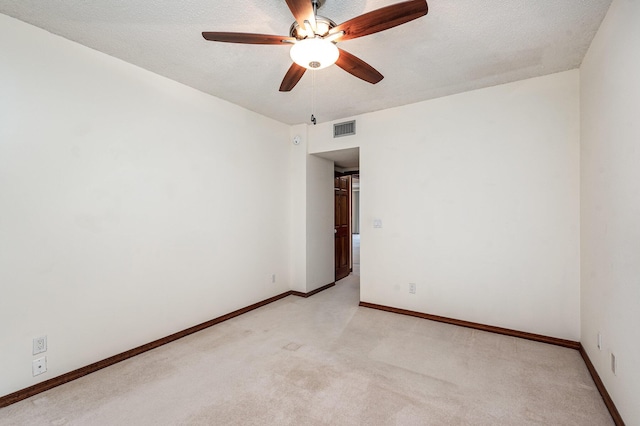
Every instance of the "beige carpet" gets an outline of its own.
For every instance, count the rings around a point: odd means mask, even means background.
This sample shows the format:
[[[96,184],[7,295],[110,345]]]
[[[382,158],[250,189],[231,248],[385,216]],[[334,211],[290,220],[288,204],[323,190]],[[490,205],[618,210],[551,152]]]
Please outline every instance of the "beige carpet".
[[[6,425],[311,425],[609,425],[613,423],[577,351],[359,307],[358,275],[351,275],[332,288],[307,299],[292,296],[152,351],[0,410],[0,425]]]

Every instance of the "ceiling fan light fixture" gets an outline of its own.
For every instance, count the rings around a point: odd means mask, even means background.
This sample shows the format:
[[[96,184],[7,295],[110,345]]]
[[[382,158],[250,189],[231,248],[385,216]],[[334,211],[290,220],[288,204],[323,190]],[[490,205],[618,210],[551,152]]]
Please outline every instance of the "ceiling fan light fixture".
[[[317,26],[316,33],[320,35],[324,35],[329,32],[329,31],[332,27],[331,25],[333,22],[327,19],[321,19],[317,20]],[[332,25],[335,26],[335,24]]]
[[[280,92],[287,92],[293,89],[307,70],[323,69],[335,64],[355,77],[372,84],[380,82],[384,77],[381,73],[361,59],[335,46],[335,42],[341,42],[381,32],[424,16],[428,13],[427,0],[406,0],[368,12],[337,25],[331,20],[316,13],[325,0],[286,0],[286,4],[295,19],[289,29],[289,37],[266,34],[235,32],[202,32],[202,36],[207,40],[219,42],[264,45],[283,45],[294,43],[289,53],[293,61],[280,85]]]
[[[321,38],[310,38],[299,41],[292,46],[290,53],[291,59],[297,64],[307,69],[314,70],[322,69],[332,65],[338,60],[340,54],[338,48],[330,41],[324,40]]]

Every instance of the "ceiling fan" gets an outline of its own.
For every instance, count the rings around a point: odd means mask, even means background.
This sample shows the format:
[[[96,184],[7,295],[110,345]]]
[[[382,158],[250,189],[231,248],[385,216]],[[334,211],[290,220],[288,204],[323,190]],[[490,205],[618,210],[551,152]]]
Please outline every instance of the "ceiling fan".
[[[410,0],[384,7],[358,16],[339,25],[327,18],[317,14],[317,9],[323,5],[325,0],[285,0],[296,21],[290,27],[289,36],[283,36],[248,33],[226,32],[202,32],[203,37],[207,40],[222,42],[273,45],[292,45],[290,55],[294,62],[286,73],[279,90],[284,92],[292,90],[308,69],[317,70],[335,64],[352,75],[373,84],[377,83],[384,78],[376,69],[357,57],[337,47],[336,43],[376,33],[411,21],[427,14],[428,8],[426,0]]]

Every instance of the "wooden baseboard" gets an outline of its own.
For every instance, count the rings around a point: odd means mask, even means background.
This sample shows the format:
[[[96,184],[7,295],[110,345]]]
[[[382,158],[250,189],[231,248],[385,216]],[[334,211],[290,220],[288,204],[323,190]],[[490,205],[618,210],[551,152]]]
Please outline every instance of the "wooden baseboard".
[[[40,393],[112,365],[179,339],[217,324],[248,312],[288,296],[293,295],[306,298],[325,290],[335,285],[335,281],[326,285],[307,293],[290,290],[259,302],[197,325],[135,348],[53,378],[4,396],[0,397],[0,408],[10,405]]]
[[[81,377],[97,371],[176,340],[253,310],[293,294],[292,290],[285,292],[224,315],[162,338],[105,359],[61,375],[7,395],[0,397],[0,408],[7,406]],[[308,294],[302,297],[307,297],[312,294]]]
[[[423,313],[419,312],[390,307],[366,302],[360,302],[360,306],[400,314],[471,328],[536,341],[555,345],[577,350],[579,351],[608,410],[616,426],[624,426],[625,424],[615,405],[588,356],[581,343],[573,341],[498,327]]]
[[[360,302],[360,306],[411,316],[417,317],[430,320],[479,330],[521,338],[560,346],[578,350],[580,347],[580,343],[574,341],[562,339],[541,335],[515,330],[455,319],[435,315],[391,307],[365,302]]]
[[[605,387],[583,346],[580,343],[579,351],[594,382],[598,390],[601,395],[606,406],[616,426],[624,426],[625,424],[613,401]]]
[[[297,291],[291,291],[290,293],[293,295],[306,298],[316,294],[331,287],[335,286],[335,282],[333,282],[328,284],[314,290],[310,292],[306,293],[301,292]]]
[[[310,292],[306,293],[291,290],[240,309],[165,337],[108,358],[10,394],[0,397],[0,408],[7,406],[76,379],[184,337],[268,304],[288,296],[293,295],[306,298],[334,286],[335,281]],[[524,332],[428,314],[364,302],[360,302],[360,306],[437,321],[450,324],[547,343],[574,349],[579,351],[616,425],[621,426],[625,425],[616,407],[582,345],[577,342]]]

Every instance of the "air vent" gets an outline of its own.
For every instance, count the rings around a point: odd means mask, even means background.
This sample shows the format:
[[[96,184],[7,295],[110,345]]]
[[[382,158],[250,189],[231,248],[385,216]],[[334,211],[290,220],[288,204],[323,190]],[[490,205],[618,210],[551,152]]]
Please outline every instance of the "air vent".
[[[356,133],[356,124],[355,120],[352,121],[334,124],[334,138],[346,136],[355,135]]]

